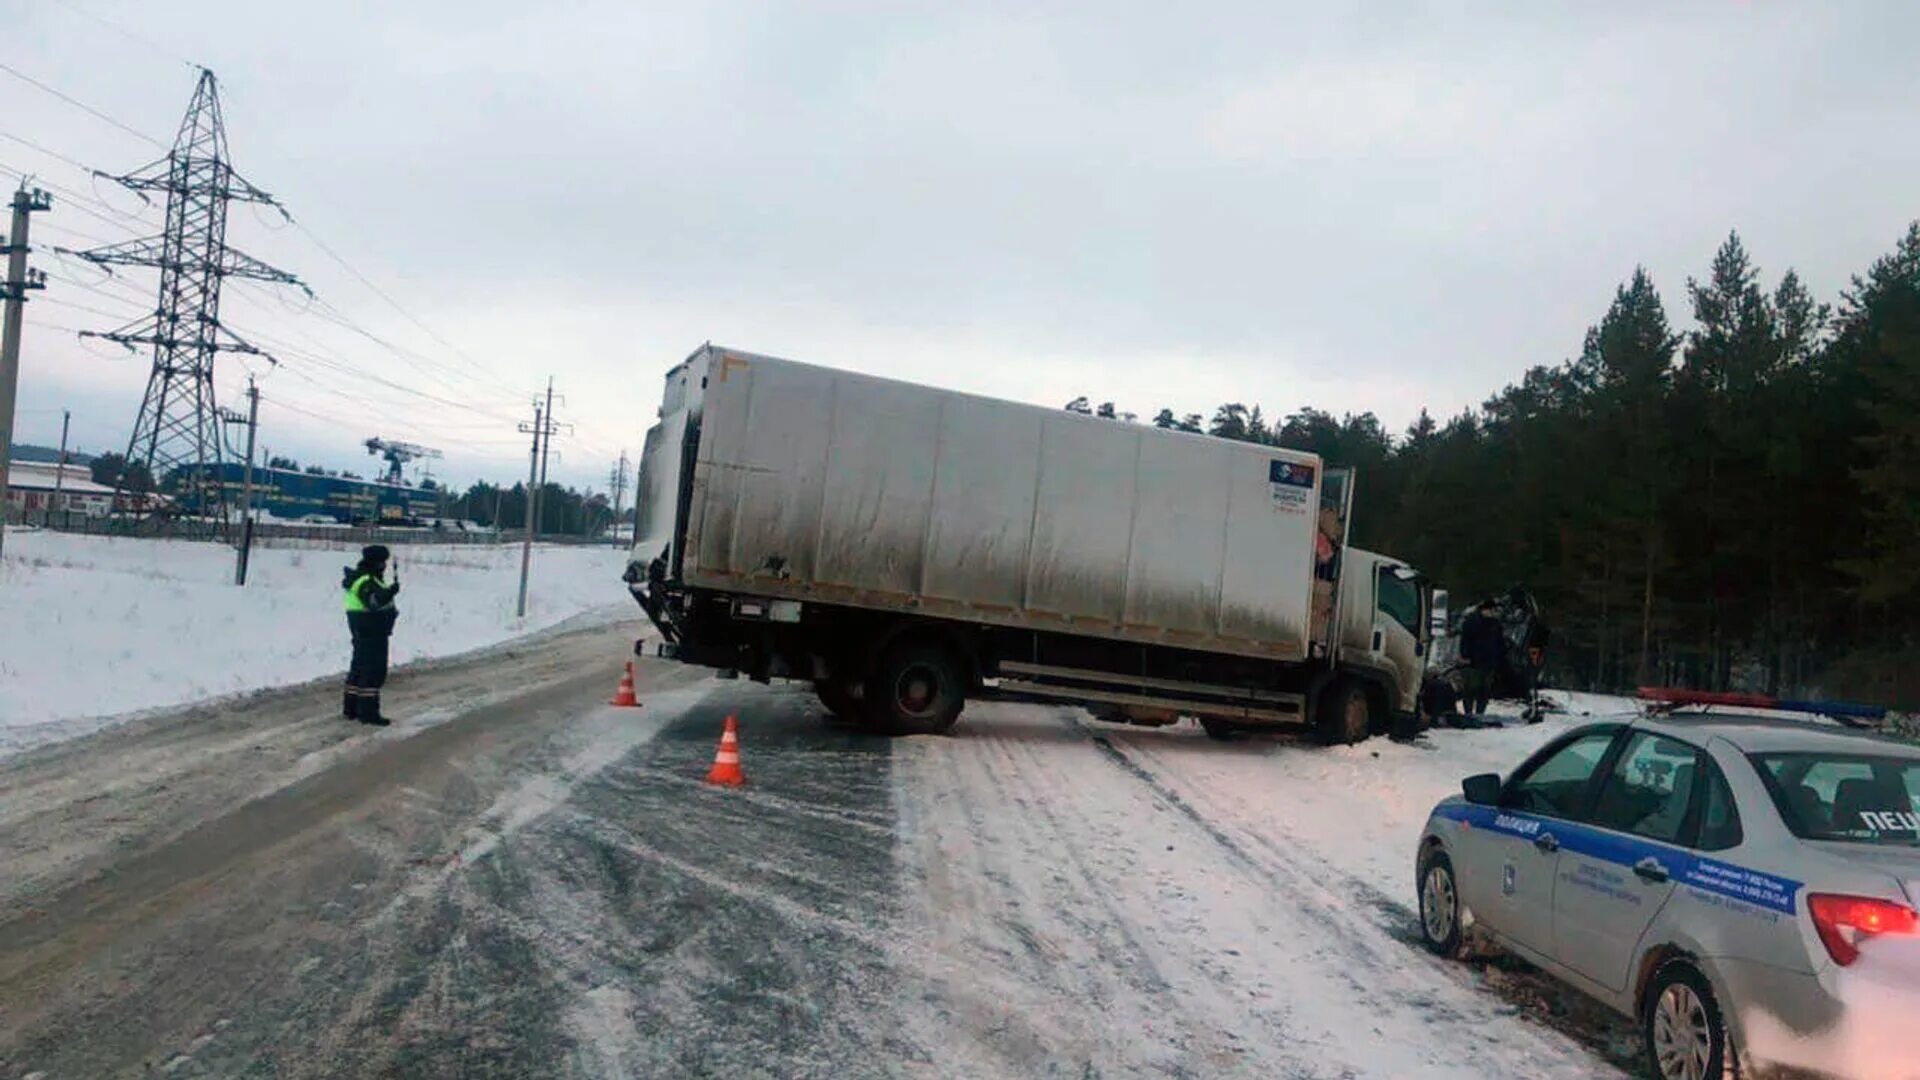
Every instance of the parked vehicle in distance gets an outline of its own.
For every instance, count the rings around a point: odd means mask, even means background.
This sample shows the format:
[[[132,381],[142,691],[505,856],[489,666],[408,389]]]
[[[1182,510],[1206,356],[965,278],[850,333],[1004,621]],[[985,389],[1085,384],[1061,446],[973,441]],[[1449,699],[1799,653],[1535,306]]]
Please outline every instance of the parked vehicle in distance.
[[[1828,723],[1757,716],[1709,706],[1700,711],[1582,725],[1546,745],[1507,777],[1476,775],[1434,809],[1417,848],[1416,869],[1423,937],[1438,954],[1456,955],[1469,924],[1555,977],[1639,1021],[1650,1066],[1664,1080],[1718,1080],[1735,1060],[1749,1077],[1775,1066],[1873,1080],[1920,1075],[1920,1044],[1910,1030],[1920,999],[1920,748]]]
[[[1410,566],[1346,544],[1354,478],[1310,454],[985,398],[707,346],[669,372],[658,422],[647,434],[638,490],[638,529],[625,580],[662,635],[661,655],[755,677],[810,680],[831,711],[902,733],[946,730],[969,697],[988,696],[1074,702],[1135,723],[1160,724],[1193,714],[1218,738],[1241,726],[1310,721],[1327,741],[1352,742],[1416,709],[1428,636],[1430,588]]]

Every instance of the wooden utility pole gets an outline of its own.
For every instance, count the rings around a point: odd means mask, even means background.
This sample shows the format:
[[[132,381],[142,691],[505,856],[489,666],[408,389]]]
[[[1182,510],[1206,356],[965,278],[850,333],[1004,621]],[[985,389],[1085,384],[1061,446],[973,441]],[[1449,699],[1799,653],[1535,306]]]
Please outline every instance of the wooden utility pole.
[[[4,542],[6,494],[9,487],[9,469],[18,378],[19,357],[26,292],[44,287],[44,275],[28,268],[30,214],[50,208],[50,198],[41,190],[28,191],[23,185],[13,196],[11,229],[0,249],[7,257],[7,276],[0,288],[0,299],[4,299],[4,325],[0,327],[0,545]]]
[[[247,424],[248,432],[240,507],[241,525],[241,537],[237,552],[235,584],[242,587],[246,584],[253,528],[250,508],[255,446],[258,424],[259,393],[253,377],[249,376],[247,394],[249,405]]]
[[[534,406],[534,419],[531,427],[521,424],[519,430],[532,433],[533,439],[530,454],[529,478],[526,497],[523,501],[524,527],[523,548],[518,593],[517,616],[524,617],[526,613],[532,548],[536,520],[533,513],[536,499],[535,486],[538,477],[541,458],[542,432],[545,428],[543,406],[537,401]]]
[[[69,409],[63,409],[62,431],[59,451],[56,462],[54,496],[50,509],[62,502],[61,494],[63,490],[64,470],[67,459],[67,450],[71,413]]]

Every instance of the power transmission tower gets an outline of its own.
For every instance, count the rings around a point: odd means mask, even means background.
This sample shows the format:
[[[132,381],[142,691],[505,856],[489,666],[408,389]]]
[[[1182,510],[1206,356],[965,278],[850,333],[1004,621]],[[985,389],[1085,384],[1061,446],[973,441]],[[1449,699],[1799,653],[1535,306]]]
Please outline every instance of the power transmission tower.
[[[113,265],[156,267],[160,272],[156,313],[112,332],[88,333],[126,346],[151,345],[152,366],[148,387],[129,441],[126,472],[117,487],[142,464],[156,487],[172,481],[201,514],[226,518],[224,491],[218,477],[223,441],[214,387],[214,357],[222,351],[268,356],[224,325],[218,316],[222,283],[232,277],[306,288],[295,276],[226,246],[228,205],[234,201],[261,203],[284,211],[273,197],[239,176],[230,164],[214,73],[202,68],[197,86],[171,151],[162,159],[124,176],[102,175],[145,197],[147,192],[166,193],[166,225],[160,235],[74,253],[111,271]]]
[[[4,300],[4,325],[0,327],[0,544],[4,541],[5,509],[9,478],[11,442],[15,409],[24,306],[27,292],[45,287],[45,274],[27,267],[31,213],[48,210],[52,202],[44,191],[25,189],[24,184],[12,198],[11,229],[0,249],[7,256],[7,277],[0,287],[0,300]]]
[[[618,543],[618,531],[621,514],[621,506],[625,492],[629,467],[629,458],[624,448],[610,478],[610,487],[612,491],[612,502],[610,524],[614,542]]]

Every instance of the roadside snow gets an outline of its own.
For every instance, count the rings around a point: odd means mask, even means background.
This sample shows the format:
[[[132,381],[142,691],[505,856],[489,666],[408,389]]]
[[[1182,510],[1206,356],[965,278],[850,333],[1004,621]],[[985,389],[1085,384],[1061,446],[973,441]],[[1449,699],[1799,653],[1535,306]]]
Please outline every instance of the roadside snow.
[[[1199,791],[1227,824],[1252,833],[1304,843],[1334,867],[1409,908],[1416,907],[1413,867],[1414,842],[1436,802],[1460,791],[1460,781],[1473,773],[1509,773],[1537,748],[1571,728],[1601,717],[1637,713],[1632,700],[1599,695],[1554,693],[1568,710],[1532,726],[1521,723],[1514,708],[1496,703],[1491,710],[1510,727],[1471,730],[1435,729],[1413,746],[1376,738],[1355,746],[1327,748],[1256,737],[1228,744],[1213,742],[1194,729],[1155,730],[1099,727],[1102,733],[1183,790]]]
[[[344,671],[349,646],[339,598],[342,567],[357,558],[357,548],[255,548],[247,587],[232,586],[234,552],[223,545],[9,530],[0,569],[0,757],[95,730],[117,716],[296,682]],[[581,617],[626,618],[634,612],[618,580],[626,553],[610,547],[543,546],[535,552],[528,616],[515,617],[519,547],[419,545],[396,547],[401,615],[391,651],[393,664],[469,651]]]

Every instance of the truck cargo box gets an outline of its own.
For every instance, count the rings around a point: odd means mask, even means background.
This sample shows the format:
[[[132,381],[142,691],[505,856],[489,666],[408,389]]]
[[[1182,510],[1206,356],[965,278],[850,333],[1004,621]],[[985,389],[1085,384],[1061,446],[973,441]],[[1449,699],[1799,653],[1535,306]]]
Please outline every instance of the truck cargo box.
[[[709,346],[670,373],[659,422],[649,433],[641,474],[634,562],[676,586],[901,612],[1283,660],[1305,659],[1314,618],[1315,543],[1325,469],[1314,454],[1213,438],[965,394]]]

